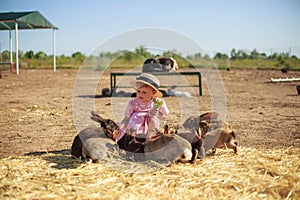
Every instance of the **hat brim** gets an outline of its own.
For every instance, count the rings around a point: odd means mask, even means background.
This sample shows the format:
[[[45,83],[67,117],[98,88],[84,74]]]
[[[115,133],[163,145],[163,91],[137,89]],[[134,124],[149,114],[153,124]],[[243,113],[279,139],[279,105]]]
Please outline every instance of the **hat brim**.
[[[130,81],[130,83],[133,87],[137,89],[136,86],[137,83],[142,83],[149,86],[155,90],[156,92],[155,96],[160,98],[163,97],[163,94],[156,88],[152,85],[145,81],[141,80],[136,80],[134,81]]]

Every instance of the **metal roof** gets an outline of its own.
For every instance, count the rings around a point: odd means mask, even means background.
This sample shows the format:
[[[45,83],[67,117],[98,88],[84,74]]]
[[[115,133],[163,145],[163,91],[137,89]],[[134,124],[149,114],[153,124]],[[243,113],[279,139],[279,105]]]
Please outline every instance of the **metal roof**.
[[[18,29],[59,29],[52,24],[42,15],[37,11],[32,11],[30,12],[12,12],[0,13],[0,30],[14,30],[15,28],[15,24],[17,21],[18,25]]]

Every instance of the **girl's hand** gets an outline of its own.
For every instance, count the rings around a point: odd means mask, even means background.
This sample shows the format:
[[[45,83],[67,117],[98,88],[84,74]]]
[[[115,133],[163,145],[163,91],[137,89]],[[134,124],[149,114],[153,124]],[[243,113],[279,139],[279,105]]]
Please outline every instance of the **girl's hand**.
[[[161,99],[155,98],[153,99],[154,105],[154,109],[157,109],[163,105],[163,101],[159,100]]]
[[[159,112],[158,109],[154,108],[153,108],[149,111],[150,115],[150,116],[155,117],[153,116],[158,116]]]

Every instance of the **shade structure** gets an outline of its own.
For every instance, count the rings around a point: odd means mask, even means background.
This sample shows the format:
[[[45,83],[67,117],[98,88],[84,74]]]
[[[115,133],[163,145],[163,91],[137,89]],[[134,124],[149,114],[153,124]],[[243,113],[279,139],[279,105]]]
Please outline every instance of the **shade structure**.
[[[0,30],[9,30],[10,32],[9,36],[10,46],[10,62],[12,65],[12,47],[11,30],[15,30],[15,40],[16,47],[15,45],[16,57],[16,73],[19,74],[19,70],[18,49],[18,30],[21,29],[53,29],[52,33],[53,55],[53,67],[55,72],[56,70],[56,49],[55,34],[55,30],[59,29],[51,23],[42,15],[37,11],[31,11],[29,12],[12,12],[0,13]]]

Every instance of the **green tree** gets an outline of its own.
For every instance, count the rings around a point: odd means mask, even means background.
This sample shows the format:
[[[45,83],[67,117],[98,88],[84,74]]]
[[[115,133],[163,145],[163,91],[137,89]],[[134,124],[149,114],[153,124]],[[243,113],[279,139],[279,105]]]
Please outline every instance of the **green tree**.
[[[246,59],[249,57],[247,53],[243,50],[239,50],[237,53],[237,58],[239,59],[243,59],[241,60]]]
[[[273,54],[268,57],[268,59],[273,60],[278,59],[278,55],[279,56],[277,52],[274,52]]]
[[[76,52],[72,54],[72,58],[73,58],[78,62],[82,63],[85,59],[85,56],[80,52]]]
[[[196,59],[201,59],[202,58],[202,54],[200,53],[195,53],[194,56]]]
[[[222,54],[224,53],[217,52],[215,56],[214,55],[214,59],[228,59],[228,55],[226,54]]]
[[[151,55],[146,49],[144,46],[141,46],[135,49],[135,54],[137,54],[137,57],[141,56],[145,58],[151,57]]]
[[[291,58],[291,59],[296,60],[298,59],[296,55],[292,55]]]
[[[207,53],[203,58],[203,59],[208,60],[210,60],[211,59],[209,55]]]
[[[7,50],[6,50],[2,52],[2,59],[5,60],[9,60],[10,58],[10,52]]]
[[[135,56],[136,55],[132,52],[128,51],[126,51],[123,55],[124,60],[127,62],[129,62],[133,60]]]
[[[113,56],[114,55],[110,52],[100,52],[99,57],[102,58],[112,58]]]
[[[287,69],[291,69],[292,67],[292,65],[289,58],[289,53],[281,53],[277,58],[277,66],[286,68]]]
[[[261,56],[260,55],[256,49],[254,49],[254,50],[250,52],[250,59],[254,59],[252,60],[257,59]]]
[[[264,59],[267,59],[267,57],[266,53],[260,53],[260,57]]]
[[[34,57],[34,53],[31,49],[30,51],[27,51],[24,55],[25,58],[29,59],[33,59]]]
[[[37,52],[34,56],[34,58],[39,59],[46,59],[47,57],[46,53],[45,53],[41,51]]]
[[[233,48],[231,51],[230,55],[232,56],[230,56],[232,60],[238,59],[237,58],[237,53],[235,49]]]

